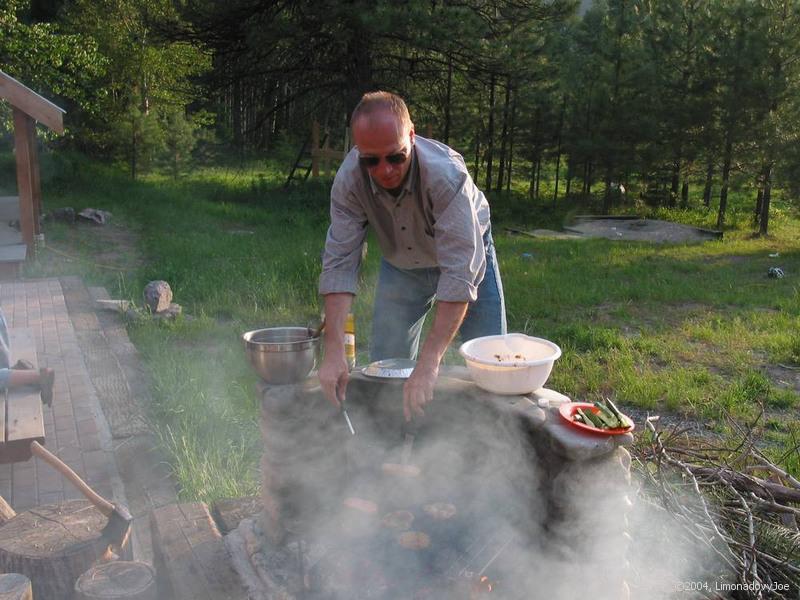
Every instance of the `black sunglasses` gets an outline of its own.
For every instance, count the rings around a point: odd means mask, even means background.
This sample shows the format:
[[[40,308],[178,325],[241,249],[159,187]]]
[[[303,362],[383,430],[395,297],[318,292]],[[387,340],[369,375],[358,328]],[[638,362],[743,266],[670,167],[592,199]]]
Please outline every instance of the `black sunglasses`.
[[[374,156],[359,156],[359,163],[363,166],[369,168],[379,166],[382,157]],[[391,154],[384,157],[387,163],[394,165],[402,164],[407,160],[408,156],[406,153],[394,153],[396,154]]]

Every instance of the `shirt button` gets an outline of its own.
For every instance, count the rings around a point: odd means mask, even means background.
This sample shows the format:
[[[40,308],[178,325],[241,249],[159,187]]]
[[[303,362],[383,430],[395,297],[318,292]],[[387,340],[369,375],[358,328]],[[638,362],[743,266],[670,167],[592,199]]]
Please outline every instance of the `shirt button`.
[[[401,230],[405,231],[406,229],[406,227],[405,226],[401,226]]]
[[[412,247],[407,247],[407,248],[410,252],[412,249]]]

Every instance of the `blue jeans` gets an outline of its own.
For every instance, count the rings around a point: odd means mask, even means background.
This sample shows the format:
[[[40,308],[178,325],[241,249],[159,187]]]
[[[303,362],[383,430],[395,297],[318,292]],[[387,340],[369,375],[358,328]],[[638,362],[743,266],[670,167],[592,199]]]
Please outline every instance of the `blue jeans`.
[[[398,269],[382,258],[374,307],[369,359],[373,361],[389,358],[417,358],[421,333],[426,316],[434,303],[440,272],[438,268]],[[506,333],[506,318],[502,284],[491,234],[487,231],[484,237],[487,265],[483,281],[479,284],[476,301],[470,304],[467,313],[459,331],[462,342],[478,337]]]

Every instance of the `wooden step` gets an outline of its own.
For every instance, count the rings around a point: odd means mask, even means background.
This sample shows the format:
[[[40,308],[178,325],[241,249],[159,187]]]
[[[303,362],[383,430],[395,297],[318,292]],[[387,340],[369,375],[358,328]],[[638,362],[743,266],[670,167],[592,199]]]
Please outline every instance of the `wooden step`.
[[[21,233],[18,229],[13,227],[8,224],[8,221],[0,221],[0,247],[18,245],[23,245],[23,238]]]
[[[20,213],[19,196],[0,196],[0,223],[7,223],[8,221],[20,219]]]
[[[27,259],[27,247],[23,240],[22,233],[17,229],[8,224],[14,221],[19,222],[20,216],[19,196],[0,196],[0,280],[16,279],[19,274],[19,267]]]
[[[221,534],[203,502],[166,505],[151,512],[151,525],[154,559],[162,597],[177,600],[246,600],[248,596],[230,562]]]
[[[25,261],[27,254],[27,246],[24,244],[12,244],[8,245],[0,245],[0,263],[19,263]]]
[[[27,246],[24,244],[11,244],[6,246],[0,244],[0,281],[8,281],[16,279],[19,277],[20,266],[25,262],[27,254]],[[20,237],[19,232],[14,232]]]

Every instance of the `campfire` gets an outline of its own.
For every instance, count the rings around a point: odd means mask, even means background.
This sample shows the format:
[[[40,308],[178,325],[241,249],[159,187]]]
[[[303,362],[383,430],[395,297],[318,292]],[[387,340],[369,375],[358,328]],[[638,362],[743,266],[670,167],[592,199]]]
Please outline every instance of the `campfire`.
[[[533,598],[538,585],[544,598],[548,577],[555,577],[552,564],[566,564],[599,548],[596,540],[614,540],[612,553],[606,543],[598,561],[606,566],[592,577],[614,598],[625,598],[624,569],[625,512],[630,503],[625,492],[629,482],[629,454],[617,445],[630,439],[583,435],[564,425],[556,413],[538,407],[533,397],[491,395],[463,379],[440,377],[435,402],[427,408],[425,418],[407,426],[402,417],[402,384],[352,376],[346,401],[357,435],[352,436],[341,414],[328,404],[313,381],[291,386],[262,387],[262,428],[264,445],[262,498],[264,510],[261,519],[244,521],[226,540],[235,565],[255,599],[416,599]],[[578,488],[592,489],[599,511],[613,510],[620,517],[588,526],[582,523],[586,497]]]

